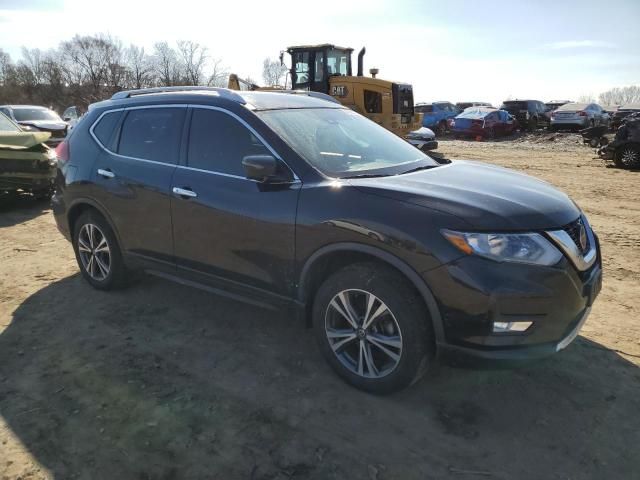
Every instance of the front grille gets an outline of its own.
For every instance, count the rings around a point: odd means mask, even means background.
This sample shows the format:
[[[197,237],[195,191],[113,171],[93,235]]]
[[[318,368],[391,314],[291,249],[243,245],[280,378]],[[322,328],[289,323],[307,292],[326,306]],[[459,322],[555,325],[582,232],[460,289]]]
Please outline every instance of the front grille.
[[[590,250],[591,246],[589,243],[589,237],[585,234],[586,240],[584,249],[582,248],[580,240],[580,232],[583,225],[584,225],[584,228],[588,228],[581,218],[563,227],[563,229],[571,238],[574,242],[580,252],[584,255]]]

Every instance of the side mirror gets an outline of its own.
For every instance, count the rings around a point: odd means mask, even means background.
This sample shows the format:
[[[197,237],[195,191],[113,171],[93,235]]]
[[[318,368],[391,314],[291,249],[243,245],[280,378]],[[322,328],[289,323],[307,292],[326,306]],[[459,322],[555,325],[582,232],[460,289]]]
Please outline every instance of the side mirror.
[[[251,155],[243,157],[242,164],[247,178],[253,180],[263,183],[286,183],[290,181],[289,176],[284,174],[277,161],[272,155]]]
[[[64,118],[63,116],[63,121],[68,122],[72,121],[71,120],[71,117],[67,116],[65,116]]]

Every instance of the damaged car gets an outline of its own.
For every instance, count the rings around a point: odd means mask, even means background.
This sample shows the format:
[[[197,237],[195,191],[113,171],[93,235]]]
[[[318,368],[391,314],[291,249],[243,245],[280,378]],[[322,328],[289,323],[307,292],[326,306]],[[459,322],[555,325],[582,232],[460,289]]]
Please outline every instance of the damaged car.
[[[430,129],[426,127],[421,127],[421,128],[411,132],[406,135],[407,141],[419,149],[423,151],[429,151],[434,150],[438,148],[438,144],[435,133]]]
[[[68,131],[68,125],[55,111],[41,106],[29,105],[4,105],[0,107],[0,113],[4,113],[8,117],[20,126],[24,131],[33,132],[49,132],[50,135],[46,143],[53,147],[57,146],[66,136]]]
[[[45,144],[51,134],[47,132],[29,132],[24,130],[4,114],[0,113],[0,194],[15,193],[20,191],[32,193],[37,199],[51,198],[54,190],[54,184],[56,172],[56,154],[54,150]]]
[[[640,112],[627,116],[617,131],[614,140],[600,149],[598,153],[600,157],[606,160],[613,160],[616,166],[620,168],[640,168]]]

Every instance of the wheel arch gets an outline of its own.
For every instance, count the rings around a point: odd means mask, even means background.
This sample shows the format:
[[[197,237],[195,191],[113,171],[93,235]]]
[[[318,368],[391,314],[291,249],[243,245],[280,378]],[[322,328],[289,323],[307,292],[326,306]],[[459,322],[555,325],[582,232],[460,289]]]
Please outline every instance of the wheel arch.
[[[104,218],[113,232],[122,249],[122,243],[117,228],[107,212],[98,202],[88,198],[78,198],[71,203],[66,216],[70,234],[73,238],[74,230],[74,225],[77,220],[85,211],[94,210]]]
[[[401,273],[416,289],[422,298],[431,318],[436,344],[444,342],[444,331],[442,318],[438,304],[430,288],[415,270],[400,258],[384,250],[367,245],[356,243],[340,243],[329,245],[321,248],[311,255],[305,262],[300,273],[297,291],[297,301],[306,306],[308,314],[312,303],[312,296],[319,286],[322,280],[338,268],[351,263],[372,260],[388,265]]]

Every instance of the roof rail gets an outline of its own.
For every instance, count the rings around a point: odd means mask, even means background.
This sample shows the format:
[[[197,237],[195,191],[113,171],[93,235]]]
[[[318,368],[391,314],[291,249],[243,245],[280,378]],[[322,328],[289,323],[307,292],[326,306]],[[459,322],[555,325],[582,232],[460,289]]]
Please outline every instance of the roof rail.
[[[140,95],[159,93],[174,92],[203,91],[208,91],[217,93],[221,97],[243,104],[247,103],[240,95],[228,89],[224,88],[200,86],[168,86],[166,87],[158,87],[120,91],[112,95],[111,99],[113,100],[129,98]]]
[[[305,90],[282,90],[269,90],[270,93],[280,93],[296,95],[302,95],[316,98],[328,101],[334,103],[341,104],[336,98],[324,93]]]

